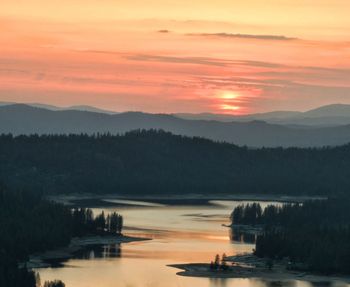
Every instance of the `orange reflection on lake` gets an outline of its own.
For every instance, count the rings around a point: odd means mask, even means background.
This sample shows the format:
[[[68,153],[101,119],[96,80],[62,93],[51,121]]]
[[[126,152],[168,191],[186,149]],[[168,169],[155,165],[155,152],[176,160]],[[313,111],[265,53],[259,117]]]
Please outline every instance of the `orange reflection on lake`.
[[[242,237],[235,241],[236,235],[231,234],[231,229],[222,225],[229,223],[229,216],[233,208],[242,202],[226,201],[204,206],[173,206],[143,205],[143,207],[134,207],[102,208],[106,213],[116,211],[123,215],[126,227],[124,233],[128,235],[149,238],[153,240],[138,242],[134,242],[97,251],[87,250],[85,255],[70,260],[64,264],[63,268],[53,268],[39,269],[42,281],[60,279],[64,281],[67,287],[183,287],[263,287],[276,286],[260,280],[246,279],[217,279],[186,277],[175,275],[179,270],[166,266],[170,264],[183,263],[210,262],[217,253],[231,255],[252,251],[254,244],[245,242]],[[277,286],[313,287],[310,283],[299,281],[294,281],[287,284]],[[96,213],[102,209],[95,209]]]

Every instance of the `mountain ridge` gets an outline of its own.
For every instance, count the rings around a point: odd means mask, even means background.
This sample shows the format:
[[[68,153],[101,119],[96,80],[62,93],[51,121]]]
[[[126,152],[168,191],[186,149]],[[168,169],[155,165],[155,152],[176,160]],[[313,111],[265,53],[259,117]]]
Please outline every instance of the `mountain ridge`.
[[[119,134],[138,129],[154,129],[167,131],[178,135],[202,137],[217,141],[232,143],[242,146],[257,147],[316,147],[341,145],[350,142],[350,125],[346,125],[334,127],[315,127],[309,128],[293,127],[268,123],[266,121],[254,120],[247,122],[222,122],[210,120],[186,120],[167,114],[151,114],[139,112],[130,112],[115,114],[108,114],[85,111],[67,110],[54,111],[42,108],[34,107],[23,104],[0,106],[0,133],[25,134],[75,134],[84,133],[89,134],[104,133]]]
[[[276,124],[294,127],[296,126],[317,127],[337,126],[350,124],[350,104],[329,104],[305,111],[295,111],[281,110],[266,112],[242,115],[218,114],[205,112],[201,113],[172,113],[168,114],[179,118],[189,120],[211,120],[223,122],[244,122],[256,120],[262,120],[272,124]],[[25,104],[34,107],[38,107],[55,111],[73,110],[80,111],[87,111],[112,115],[122,113],[133,112],[135,111],[130,111],[120,112],[98,108],[93,106],[85,105],[76,105],[65,107],[61,107],[38,103],[22,103]],[[12,105],[21,103],[7,102],[0,102],[0,106]]]

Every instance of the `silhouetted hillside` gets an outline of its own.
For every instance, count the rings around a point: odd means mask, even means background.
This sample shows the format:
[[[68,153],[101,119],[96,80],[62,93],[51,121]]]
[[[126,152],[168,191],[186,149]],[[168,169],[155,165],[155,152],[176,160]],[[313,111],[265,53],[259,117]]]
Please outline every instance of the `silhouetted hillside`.
[[[155,131],[135,131],[122,136],[112,136],[108,135],[91,137],[86,135],[54,136],[25,136],[13,137],[4,135],[0,137],[0,180],[12,187],[26,187],[53,193],[89,192],[94,193],[124,193],[129,195],[176,194],[188,194],[192,193],[213,195],[241,193],[254,194],[268,193],[298,195],[305,194],[325,194],[330,195],[348,193],[350,189],[350,145],[334,148],[312,149],[298,149],[266,148],[253,150],[229,144],[217,143],[204,139],[183,137]]]
[[[240,145],[246,145],[250,147],[275,147],[279,146],[288,147],[294,146],[305,147],[313,147],[341,145],[350,142],[350,126],[345,126],[322,128],[292,128],[281,125],[269,124],[262,121],[240,122],[232,122],[228,123],[215,121],[191,120],[184,120],[171,115],[159,114],[149,114],[137,112],[130,112],[111,115],[100,113],[73,110],[55,111],[23,105],[9,105],[0,107],[0,133],[27,134],[54,134],[85,133],[89,134],[110,132],[114,135],[136,129],[162,129],[176,134],[190,136],[199,136],[218,141],[224,141]]]

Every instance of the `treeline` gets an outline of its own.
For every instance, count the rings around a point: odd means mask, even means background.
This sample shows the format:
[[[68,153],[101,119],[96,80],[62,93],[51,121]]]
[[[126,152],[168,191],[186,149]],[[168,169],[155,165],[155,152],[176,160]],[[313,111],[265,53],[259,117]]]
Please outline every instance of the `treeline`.
[[[262,218],[265,217],[265,209],[264,211],[264,215],[260,204],[256,203],[252,203],[250,204],[243,205],[245,204],[243,204],[236,207],[231,214],[231,220],[232,224],[237,225],[252,225],[261,224],[262,222]]]
[[[60,280],[55,280],[53,281],[48,281],[44,282],[43,287],[65,287],[65,284]],[[37,281],[37,285],[36,287],[41,287],[41,285],[40,283],[39,285]]]
[[[19,263],[27,261],[30,254],[56,248],[63,246],[68,245],[72,237],[90,234],[113,233],[121,233],[122,229],[122,217],[115,213],[106,217],[103,213],[95,217],[90,209],[78,209],[71,211],[68,207],[45,200],[40,194],[36,193],[21,191],[8,191],[1,187],[0,189],[0,286],[27,287],[34,287],[36,281],[35,274],[29,271],[25,268],[19,268]]]
[[[315,271],[327,274],[340,272],[350,274],[350,200],[342,198],[340,199],[319,200],[309,201],[302,204],[285,204],[281,206],[269,206],[262,210],[258,204],[241,206],[237,207],[233,212],[231,217],[234,224],[262,224],[264,227],[262,234],[258,235],[256,243],[255,254],[260,257],[266,257],[274,259],[289,258],[291,262],[291,268]]]
[[[98,234],[99,233],[104,234],[108,233],[121,235],[123,226],[123,217],[115,212],[107,215],[107,218],[103,211],[95,217],[91,209],[87,208],[77,208],[72,211],[72,216],[71,220],[74,232],[76,236],[80,236],[84,235],[88,233]]]
[[[224,271],[229,269],[229,266],[227,264],[227,257],[225,253],[224,253],[220,259],[220,257],[219,253],[218,255],[217,253],[213,261],[211,261],[209,266],[209,270],[214,271],[222,270]]]
[[[176,136],[166,132],[150,130],[129,132],[124,135],[114,136],[108,134],[91,136],[85,135],[44,135],[20,136],[4,135],[0,136],[0,179],[11,187],[36,189],[49,193],[72,193],[76,192],[97,193],[152,194],[186,194],[190,193],[223,194],[243,193],[260,194],[265,193],[299,195],[304,194],[347,194],[350,189],[350,145],[331,148],[272,148],[250,149],[224,143],[218,143],[205,139]]]

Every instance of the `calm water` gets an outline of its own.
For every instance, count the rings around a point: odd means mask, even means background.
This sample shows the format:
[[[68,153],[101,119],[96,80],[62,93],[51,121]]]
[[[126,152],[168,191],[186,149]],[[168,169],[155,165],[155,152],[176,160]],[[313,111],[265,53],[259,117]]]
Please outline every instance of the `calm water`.
[[[68,287],[182,287],[251,287],[282,286],[277,283],[270,283],[258,280],[244,279],[213,279],[184,277],[175,275],[179,270],[168,267],[167,264],[197,262],[209,262],[217,253],[231,255],[244,252],[250,252],[254,246],[252,242],[248,244],[244,237],[230,234],[229,229],[221,225],[229,223],[228,217],[234,206],[243,203],[232,201],[215,201],[216,206],[170,206],[141,202],[124,201],[123,204],[137,204],[130,207],[104,208],[105,212],[117,211],[124,216],[125,228],[124,233],[128,235],[152,238],[152,241],[137,242],[89,250],[80,254],[74,259],[67,261],[62,268],[53,268],[39,269],[42,281],[47,280],[62,279]],[[284,286],[306,287],[317,286],[306,282],[294,281],[283,285]],[[347,286],[340,283],[331,286]],[[262,206],[272,203],[261,202]],[[94,211],[101,212],[101,208]],[[249,238],[249,242],[253,239]]]

